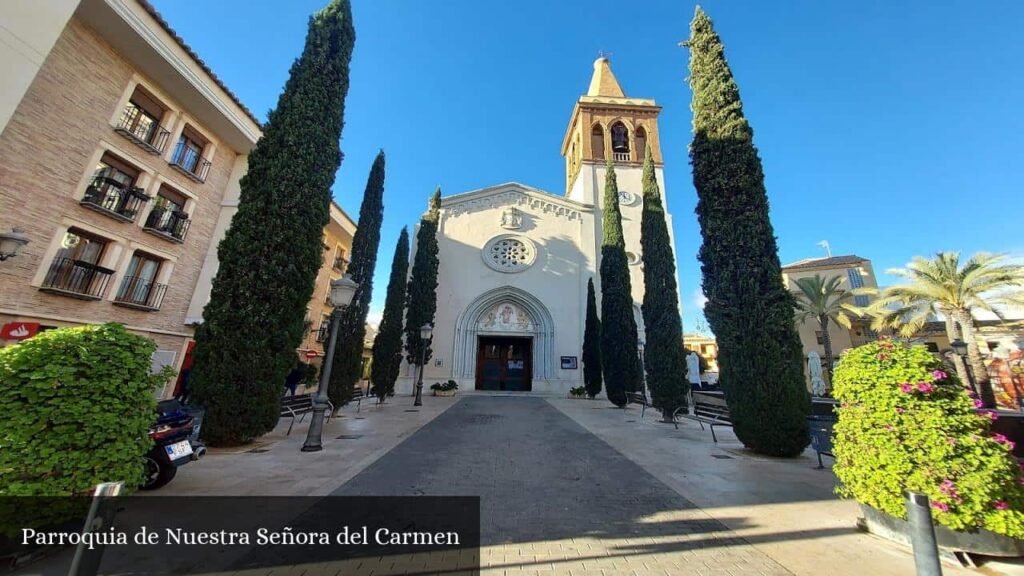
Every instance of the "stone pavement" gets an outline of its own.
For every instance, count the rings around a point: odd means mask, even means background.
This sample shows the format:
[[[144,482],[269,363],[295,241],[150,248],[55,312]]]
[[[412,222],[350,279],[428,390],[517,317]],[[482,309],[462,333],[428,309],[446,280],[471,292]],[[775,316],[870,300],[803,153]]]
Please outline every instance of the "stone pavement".
[[[469,395],[337,490],[335,495],[479,495],[481,499],[482,566],[484,574],[566,574],[577,575],[648,574],[697,575],[788,574],[792,573],[757,549],[563,413],[542,398]],[[605,412],[604,417],[618,418],[620,414]]]

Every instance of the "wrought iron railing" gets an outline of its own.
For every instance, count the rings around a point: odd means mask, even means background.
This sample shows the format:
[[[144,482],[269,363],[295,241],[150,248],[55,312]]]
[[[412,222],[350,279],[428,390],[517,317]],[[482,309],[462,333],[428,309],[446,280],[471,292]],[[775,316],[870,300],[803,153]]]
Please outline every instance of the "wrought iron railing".
[[[133,103],[129,102],[125,108],[115,128],[116,131],[127,137],[151,153],[156,154],[162,154],[166,147],[170,132]]]
[[[52,262],[42,285],[44,290],[68,294],[91,299],[102,299],[109,281],[115,271],[88,262],[67,258],[57,258]]]
[[[94,179],[87,189],[81,203],[86,206],[119,216],[129,221],[134,219],[142,205],[151,198],[143,192],[141,188],[129,187],[118,181],[111,178],[101,176]]]
[[[163,206],[155,206],[151,211],[146,221],[144,228],[147,230],[181,241],[183,241],[188,231],[190,224],[188,214],[174,209]]]
[[[123,280],[114,302],[124,305],[159,311],[167,286],[164,284],[157,283],[150,279],[133,276],[127,276]]]
[[[329,334],[330,321],[324,321],[317,330],[316,341],[320,343],[327,341]]]
[[[179,142],[174,151],[170,162],[171,166],[193,179],[199,182],[205,182],[207,176],[211,165],[210,161],[202,158],[201,154],[194,149],[188,146],[183,142]]]

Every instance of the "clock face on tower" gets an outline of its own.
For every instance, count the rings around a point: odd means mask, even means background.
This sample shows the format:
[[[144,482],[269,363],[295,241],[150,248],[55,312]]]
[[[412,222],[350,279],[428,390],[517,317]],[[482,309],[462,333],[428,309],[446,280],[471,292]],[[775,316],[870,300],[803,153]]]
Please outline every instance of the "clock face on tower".
[[[622,205],[630,206],[634,204],[638,201],[638,196],[628,191],[620,190],[619,193],[619,204]]]

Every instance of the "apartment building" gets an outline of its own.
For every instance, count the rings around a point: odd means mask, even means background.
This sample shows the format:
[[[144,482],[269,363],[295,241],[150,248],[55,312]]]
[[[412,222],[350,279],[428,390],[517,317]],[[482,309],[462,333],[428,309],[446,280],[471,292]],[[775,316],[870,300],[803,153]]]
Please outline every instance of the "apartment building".
[[[842,280],[842,289],[849,290],[863,287],[878,288],[877,280],[870,260],[853,255],[811,258],[798,261],[782,267],[783,281],[790,291],[796,293],[799,289],[796,284],[796,279],[818,275],[826,279],[839,276]],[[864,344],[874,339],[876,334],[870,329],[870,319],[855,319],[851,328],[847,329],[833,323],[829,323],[829,331],[834,359],[838,360],[839,356],[844,350]],[[805,357],[809,352],[815,351],[824,359],[824,335],[817,321],[809,319],[799,324],[798,329]],[[854,296],[854,303],[859,306],[867,306],[870,296]]]
[[[223,197],[238,186],[249,152],[261,134],[258,121],[145,1],[132,0],[90,0],[38,3],[27,0],[11,0],[0,4],[0,20],[11,23],[0,46],[0,63],[18,72],[0,97],[0,232],[16,229],[29,240],[16,256],[0,262],[0,324],[9,344],[49,328],[115,321],[155,341],[159,349],[153,364],[179,367],[193,332],[185,318],[218,222]]]

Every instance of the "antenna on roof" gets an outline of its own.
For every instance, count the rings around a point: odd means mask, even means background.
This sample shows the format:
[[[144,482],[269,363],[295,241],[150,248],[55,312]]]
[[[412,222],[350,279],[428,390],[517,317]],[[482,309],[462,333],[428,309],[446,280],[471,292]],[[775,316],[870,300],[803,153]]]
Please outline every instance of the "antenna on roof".
[[[825,249],[827,257],[830,258],[832,257],[832,253],[830,245],[827,240],[823,240],[819,242],[818,241],[817,245]]]
[[[603,50],[599,50],[598,53],[598,57],[601,58],[608,59],[609,57],[613,55],[613,53],[611,52],[606,52]]]

